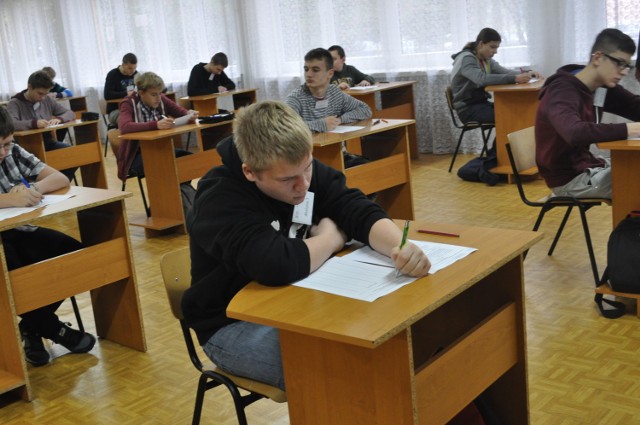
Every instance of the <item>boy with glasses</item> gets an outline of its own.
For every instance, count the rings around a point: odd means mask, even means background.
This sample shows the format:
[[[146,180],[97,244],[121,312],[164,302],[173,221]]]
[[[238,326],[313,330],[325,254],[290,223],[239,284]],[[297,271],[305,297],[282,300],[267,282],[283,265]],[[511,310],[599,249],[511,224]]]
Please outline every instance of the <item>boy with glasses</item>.
[[[590,61],[587,66],[567,65],[559,69],[557,73],[547,79],[540,93],[540,101],[535,122],[536,160],[540,174],[556,196],[568,196],[582,198],[596,197],[611,198],[611,168],[608,160],[593,155],[590,151],[590,144],[625,139],[631,137],[640,137],[640,122],[610,124],[600,123],[602,112],[614,113],[633,121],[640,121],[640,96],[635,95],[620,86],[620,82],[632,68],[630,62],[636,48],[634,41],[627,35],[616,29],[605,29],[597,37],[591,51]]]
[[[39,204],[44,194],[69,187],[69,180],[60,172],[47,165],[13,142],[14,124],[5,108],[0,108],[0,208],[17,207],[31,207]],[[26,360],[34,366],[41,366],[50,362],[50,356],[43,342],[43,337],[63,346],[73,353],[86,353],[92,349],[96,341],[93,335],[73,329],[59,320],[55,312],[63,300],[22,314],[19,326],[23,341]],[[4,231],[1,234],[8,271],[72,252],[82,248],[82,244],[73,238],[55,230],[27,225]],[[52,281],[51,286],[61,283]]]

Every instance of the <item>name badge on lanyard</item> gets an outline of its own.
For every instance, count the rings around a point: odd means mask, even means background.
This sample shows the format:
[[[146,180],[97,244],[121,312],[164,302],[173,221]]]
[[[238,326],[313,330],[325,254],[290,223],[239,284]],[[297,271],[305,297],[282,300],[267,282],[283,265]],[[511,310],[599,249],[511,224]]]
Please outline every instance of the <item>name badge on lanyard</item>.
[[[313,192],[308,191],[303,202],[299,204],[294,206],[292,222],[302,224],[311,225],[312,223],[314,196]]]
[[[329,106],[328,101],[328,99],[322,99],[324,100],[320,100],[316,101],[315,108],[316,109],[321,109],[326,108]]]

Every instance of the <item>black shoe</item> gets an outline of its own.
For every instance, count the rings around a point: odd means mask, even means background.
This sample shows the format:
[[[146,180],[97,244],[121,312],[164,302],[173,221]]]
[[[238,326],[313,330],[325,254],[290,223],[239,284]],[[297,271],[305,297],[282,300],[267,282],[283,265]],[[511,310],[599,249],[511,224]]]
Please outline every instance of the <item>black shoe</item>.
[[[24,330],[22,326],[19,325],[22,337],[26,361],[36,367],[42,366],[48,364],[50,360],[50,356],[44,345],[42,338],[38,335]]]
[[[53,341],[63,346],[73,353],[85,353],[90,351],[93,347],[97,339],[93,335],[70,328],[67,324],[60,322],[60,328],[57,334],[54,338]]]

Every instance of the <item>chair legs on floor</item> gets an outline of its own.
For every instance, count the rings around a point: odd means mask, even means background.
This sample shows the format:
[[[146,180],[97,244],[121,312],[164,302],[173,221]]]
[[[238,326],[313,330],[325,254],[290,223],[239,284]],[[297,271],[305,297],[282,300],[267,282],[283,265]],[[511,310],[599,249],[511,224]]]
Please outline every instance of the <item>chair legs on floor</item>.
[[[82,320],[75,296],[71,296],[70,298],[74,312],[79,330],[84,333],[84,328]]]
[[[489,129],[481,128],[481,130],[483,143],[483,147],[480,155],[481,157],[487,154],[488,150],[488,145],[489,139],[493,129],[493,127],[487,128]],[[463,138],[468,129],[463,129],[460,134],[457,144],[452,157],[448,172],[451,172],[455,162]]]
[[[151,217],[151,213],[150,208],[146,199],[146,197],[143,184],[142,183],[142,177],[138,176],[136,176],[138,181],[140,191],[144,207],[145,212],[147,217]],[[126,181],[123,181],[121,188],[122,191],[125,191],[126,185]],[[129,176],[132,177],[134,176]]]
[[[452,158],[448,172],[451,172],[455,162],[463,137],[466,131],[467,130],[462,130],[459,137],[455,150],[453,154]]]

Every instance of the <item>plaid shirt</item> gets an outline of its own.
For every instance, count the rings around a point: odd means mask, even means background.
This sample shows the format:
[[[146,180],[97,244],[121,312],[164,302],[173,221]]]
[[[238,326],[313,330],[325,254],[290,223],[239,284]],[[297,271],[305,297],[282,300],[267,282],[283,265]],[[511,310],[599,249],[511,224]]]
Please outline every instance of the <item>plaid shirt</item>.
[[[0,190],[4,193],[9,192],[14,185],[21,183],[21,176],[30,181],[34,181],[46,165],[34,155],[28,152],[17,144],[15,144],[10,154],[5,157],[0,164]]]

